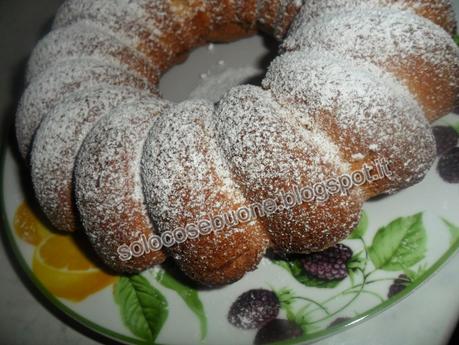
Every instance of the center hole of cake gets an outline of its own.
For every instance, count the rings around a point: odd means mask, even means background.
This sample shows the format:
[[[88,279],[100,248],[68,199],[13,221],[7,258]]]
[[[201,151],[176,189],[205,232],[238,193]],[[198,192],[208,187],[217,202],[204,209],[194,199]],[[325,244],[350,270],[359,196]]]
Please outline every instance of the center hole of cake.
[[[189,99],[207,99],[216,103],[226,91],[235,86],[245,84],[260,85],[268,67],[278,52],[278,44],[273,38],[259,34],[254,36],[229,43],[220,44],[214,43],[193,50],[185,62],[174,67],[165,73],[160,82],[160,92],[166,99],[177,102]]]

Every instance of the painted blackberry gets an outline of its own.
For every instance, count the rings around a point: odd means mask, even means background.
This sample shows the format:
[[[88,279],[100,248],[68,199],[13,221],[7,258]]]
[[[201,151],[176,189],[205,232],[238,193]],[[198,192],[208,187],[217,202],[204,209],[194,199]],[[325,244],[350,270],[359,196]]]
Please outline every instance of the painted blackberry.
[[[411,283],[411,279],[406,275],[405,274],[401,274],[394,280],[393,284],[389,287],[388,298],[390,298],[395,295],[402,291],[404,289]]]
[[[251,329],[258,328],[277,317],[280,309],[280,303],[275,293],[269,290],[261,289],[252,289],[240,295],[232,305],[228,314],[228,320],[233,326],[244,329]]]
[[[459,146],[450,150],[442,156],[440,157],[437,168],[440,176],[443,180],[449,183],[459,183]]]
[[[283,319],[274,319],[269,322],[262,327],[257,333],[254,340],[254,345],[260,345],[267,344],[284,340],[295,338],[303,335],[303,329],[295,322]]]
[[[453,148],[456,147],[458,140],[459,136],[455,129],[449,126],[433,126],[432,130],[435,137],[437,150],[437,155],[441,155]]]
[[[351,318],[349,317],[339,317],[337,318],[329,324],[328,328],[331,328],[336,326],[339,325],[343,324],[351,320]]]
[[[327,281],[344,279],[348,274],[346,264],[351,258],[353,253],[349,247],[340,243],[321,252],[313,253],[307,255],[302,259],[303,267],[306,273],[311,276],[318,279]]]

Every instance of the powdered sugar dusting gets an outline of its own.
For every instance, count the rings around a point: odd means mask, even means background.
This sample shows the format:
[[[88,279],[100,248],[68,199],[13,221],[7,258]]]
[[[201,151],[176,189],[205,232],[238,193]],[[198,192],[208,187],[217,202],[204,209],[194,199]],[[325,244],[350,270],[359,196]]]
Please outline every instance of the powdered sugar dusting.
[[[211,117],[214,111],[212,104],[201,100],[182,102],[160,116],[151,130],[145,146],[142,162],[142,177],[147,206],[160,233],[186,227],[189,224],[197,224],[202,220],[208,220],[230,210],[234,212],[237,208],[246,204],[245,198],[231,177],[226,161],[215,142],[211,124]],[[246,269],[253,268],[259,261],[268,241],[257,221],[244,224],[238,224],[196,239],[189,239],[182,244],[173,246],[169,249],[185,271],[192,276],[198,276],[205,281],[212,278],[217,282],[224,278],[224,270],[218,268],[224,265],[229,265],[244,253],[257,248],[254,260]],[[240,242],[243,237],[248,241]]]
[[[400,11],[408,11],[426,17],[442,27],[451,34],[454,34],[456,26],[455,16],[451,0],[305,0],[306,6],[302,7],[300,15],[292,22],[292,30],[296,30],[300,26],[311,21],[316,18],[325,14],[335,14],[346,12],[352,12],[358,10],[370,10],[388,8]]]
[[[324,14],[310,22],[302,22],[302,17],[297,17],[298,24],[291,31],[283,44],[284,50],[308,49],[312,47],[325,47],[338,53],[347,54],[344,56],[366,58],[376,62],[382,63],[391,58],[400,64],[417,54],[422,58],[438,66],[445,62],[447,55],[457,55],[458,48],[447,33],[438,26],[428,20],[408,12],[385,8],[381,8],[369,10],[357,8],[353,11],[345,12]],[[442,49],[441,55],[438,48]]]
[[[408,12],[391,9],[377,9],[371,10],[357,9],[351,12],[325,14],[292,30],[282,45],[287,51],[298,50],[321,49],[331,51],[337,55],[371,62],[393,73],[408,86],[410,90],[417,98],[423,107],[428,117],[432,121],[454,108],[455,98],[459,93],[459,48],[448,34],[440,27],[428,20]],[[426,85],[436,88],[435,92],[426,91]]]
[[[151,85],[146,79],[137,76],[127,69],[122,68],[92,59],[81,58],[79,59],[67,60],[55,63],[52,68],[49,68],[32,80],[22,96],[16,116],[16,122],[17,136],[20,152],[25,159],[28,155],[33,136],[43,117],[47,114],[68,95],[77,91],[101,86],[127,86],[148,92],[156,93],[156,87]]]
[[[51,31],[45,38],[38,43],[33,52],[29,61],[27,73],[27,81],[43,72],[57,62],[65,60],[89,57],[114,65],[129,67],[132,71],[140,76],[147,78],[151,83],[156,83],[159,77],[159,69],[136,51],[110,35],[98,30],[90,21],[81,21],[66,27]]]
[[[338,152],[347,161],[353,161],[352,156],[356,153],[362,154],[368,161],[374,158],[374,153],[369,147],[375,144],[378,148],[377,154],[391,162],[395,176],[391,183],[391,189],[396,190],[419,181],[431,165],[435,156],[435,144],[429,125],[422,110],[413,96],[392,76],[373,65],[336,57],[324,51],[304,51],[284,54],[273,62],[263,83],[264,87],[271,90],[284,107],[297,108],[301,116],[310,115],[310,122],[316,124],[328,133],[339,148]],[[423,138],[422,144],[417,140]]]
[[[78,208],[84,228],[92,244],[97,251],[114,270],[127,270],[133,272],[148,268],[163,261],[166,255],[161,251],[152,251],[141,256],[124,262],[120,260],[116,249],[123,245],[128,245],[139,239],[141,235],[150,236],[154,234],[154,227],[148,215],[144,202],[140,172],[140,163],[144,143],[150,129],[159,113],[167,107],[169,103],[158,98],[143,97],[135,102],[121,105],[97,123],[86,138],[78,155],[75,174],[75,192]]]
[[[304,187],[325,181],[329,178],[349,171],[349,166],[340,156],[336,147],[325,132],[308,119],[298,119],[305,114],[296,113],[295,109],[282,106],[274,100],[270,92],[251,86],[235,87],[218,103],[214,121],[218,141],[229,163],[235,179],[250,200],[259,203],[266,199],[276,199],[280,193],[293,190],[295,186]],[[280,212],[267,217],[270,235],[276,249],[289,252],[310,250],[320,246],[329,239],[345,236],[349,224],[354,222],[359,211],[356,207],[361,201],[359,190],[355,190],[352,195],[341,198],[333,198],[335,212],[340,213],[339,208],[345,208],[348,214],[348,220],[336,226],[320,220],[319,214],[323,216],[323,209],[331,207],[329,203],[301,205],[287,212]],[[315,239],[311,241],[309,229],[314,229]]]
[[[110,112],[119,104],[136,101],[143,93],[128,87],[90,89],[75,93],[58,105],[45,117],[36,133],[31,153],[31,168],[32,180],[36,196],[49,220],[60,230],[73,231],[77,229],[77,218],[73,202],[73,174],[76,157],[83,141],[97,121]]]
[[[172,18],[187,20],[187,15],[181,6],[176,6],[171,2],[154,2],[146,0],[131,1],[127,0],[69,0],[62,5],[57,14],[53,27],[60,28],[82,21],[90,22],[94,25],[98,26],[100,30],[108,32],[120,39],[126,44],[141,53],[163,69],[169,67],[176,52],[168,35],[179,33],[174,25]],[[196,14],[196,11],[202,11],[202,1],[200,8],[195,0],[192,14]]]
[[[216,182],[213,178],[214,173],[220,181],[224,192],[233,192],[237,201],[241,201],[241,196],[233,190],[236,186],[229,176],[224,166],[223,158],[218,155],[218,150],[208,148],[212,143],[209,139],[204,116],[210,116],[214,108],[203,100],[195,100],[182,103],[171,109],[171,114],[164,114],[159,117],[152,129],[145,147],[145,155],[143,159],[145,188],[146,192],[152,199],[157,206],[151,209],[155,217],[173,220],[180,216],[176,213],[180,204],[192,203],[192,208],[196,208],[203,203],[204,189],[214,194],[221,191],[211,189]],[[176,190],[186,187],[188,192],[178,196]],[[188,215],[195,217],[204,217],[209,215],[204,213]],[[170,203],[171,199],[177,199],[175,207],[171,207]],[[194,196],[188,201],[182,198],[189,198],[189,193]],[[192,104],[193,108],[187,109]]]

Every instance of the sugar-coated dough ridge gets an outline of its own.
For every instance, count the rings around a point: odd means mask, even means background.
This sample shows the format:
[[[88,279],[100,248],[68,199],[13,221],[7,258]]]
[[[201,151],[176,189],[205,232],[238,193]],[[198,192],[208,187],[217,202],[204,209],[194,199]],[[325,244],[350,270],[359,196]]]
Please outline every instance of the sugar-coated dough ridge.
[[[382,8],[406,11],[418,14],[419,16],[423,16],[444,28],[449,34],[455,34],[456,24],[455,16],[451,0],[305,0],[305,5],[302,9],[300,14],[292,24],[292,30],[301,25],[325,14],[336,14],[344,12],[351,12],[361,10],[373,10]]]
[[[145,95],[138,90],[128,87],[116,87],[104,88],[88,89],[73,94],[63,102],[57,105],[42,121],[36,133],[31,152],[31,174],[36,196],[45,213],[56,228],[68,231],[75,231],[78,227],[79,223],[73,199],[73,175],[76,158],[83,141],[96,123],[120,104],[133,102]]]
[[[232,179],[226,162],[215,142],[209,124],[214,110],[213,105],[201,100],[190,100],[177,105],[161,115],[150,131],[144,150],[142,161],[142,178],[147,206],[154,221],[158,226],[159,233],[185,227],[190,224],[198,224],[204,220],[210,221],[212,217],[221,215],[227,212],[235,212],[237,208],[247,204],[244,196]],[[247,223],[240,223],[209,234],[190,239],[170,247],[168,251],[188,275],[207,284],[219,284],[229,280],[235,280],[241,278],[241,272],[255,268],[268,244],[268,239],[259,221],[254,220]]]
[[[214,122],[218,141],[231,168],[235,179],[251,202],[260,203],[265,199],[279,200],[279,194],[294,191],[294,188],[311,187],[331,177],[349,172],[349,165],[339,156],[337,148],[326,134],[308,118],[299,119],[304,114],[295,114],[295,109],[281,106],[269,92],[253,86],[241,86],[232,89],[218,104]],[[362,200],[359,188],[353,190],[349,196],[335,196],[324,202],[317,200],[297,205],[290,209],[279,209],[274,213],[261,218],[265,223],[275,250],[286,253],[311,251],[318,250],[328,241],[346,237],[348,228],[352,228],[358,219]],[[325,209],[341,220],[332,224],[324,219]],[[347,216],[344,221],[341,216],[344,212]]]
[[[372,160],[384,158],[392,163],[394,177],[390,182],[390,188],[384,183],[375,190],[375,185],[371,185],[370,195],[393,191],[418,182],[424,176],[424,172],[430,167],[435,157],[435,149],[434,139],[423,111],[414,97],[398,80],[374,65],[336,57],[326,51],[302,51],[283,54],[274,60],[270,67],[263,84],[285,108],[295,108],[301,117],[309,117],[308,121],[325,131],[339,148],[334,154],[341,156],[355,168],[360,168],[363,163],[369,164]],[[425,138],[423,142],[419,143],[419,137]]]
[[[301,24],[291,30],[282,45],[284,50],[291,51],[298,50],[321,49],[330,51],[337,55],[373,63],[394,74],[403,82],[417,98],[423,107],[429,120],[431,121],[455,108],[455,97],[459,92],[459,48],[447,33],[439,26],[424,18],[406,11],[400,11],[392,8],[358,9],[349,12],[329,13],[320,16],[309,22],[301,23],[301,16],[298,20]]]
[[[140,76],[147,78],[150,82],[154,83],[158,80],[159,72],[158,68],[154,66],[143,56],[113,36],[109,34],[99,30],[89,21],[79,21],[78,23],[51,31],[45,38],[41,40],[35,48],[30,58],[26,77],[28,81],[38,75],[57,62],[64,60],[84,58],[88,57],[112,64],[127,67]]]
[[[96,124],[83,143],[77,159],[75,171],[75,196],[82,222],[91,243],[96,250],[105,260],[108,265],[115,270],[126,270],[130,272],[137,272],[148,268],[163,261],[165,256],[163,251],[152,251],[126,261],[119,258],[118,248],[124,244],[141,240],[142,234],[147,238],[155,233],[154,227],[148,215],[144,199],[140,170],[140,161],[149,130],[154,123],[158,114],[170,105],[160,98],[144,97],[133,103],[123,104]]]
[[[86,89],[97,87],[127,86],[148,92],[156,93],[156,87],[152,85],[144,78],[138,76],[127,69],[89,58],[79,58],[57,62],[33,79],[24,91],[19,104],[15,120],[16,121],[17,139],[21,155],[26,158],[29,153],[30,146],[33,136],[39,125],[43,117],[53,109],[56,104],[58,104],[71,93]]]

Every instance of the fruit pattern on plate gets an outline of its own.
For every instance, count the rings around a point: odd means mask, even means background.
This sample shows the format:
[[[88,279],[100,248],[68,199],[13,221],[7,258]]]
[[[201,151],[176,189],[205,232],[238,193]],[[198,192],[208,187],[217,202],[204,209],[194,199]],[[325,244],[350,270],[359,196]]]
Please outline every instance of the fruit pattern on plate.
[[[318,333],[330,328],[337,328],[355,321],[359,314],[352,309],[363,295],[373,296],[375,306],[383,304],[403,291],[412,284],[424,279],[423,275],[430,265],[425,259],[427,236],[424,226],[422,213],[398,218],[380,228],[372,238],[365,238],[369,222],[367,214],[363,211],[360,223],[345,242],[318,253],[269,259],[272,264],[280,267],[304,287],[296,291],[290,286],[268,289],[264,288],[250,289],[239,296],[226,313],[229,324],[233,327],[254,332],[254,344],[264,344]],[[204,342],[207,336],[208,321],[201,295],[206,292],[178,278],[167,269],[159,268],[135,276],[118,276],[104,270],[95,257],[89,256],[92,252],[80,234],[64,235],[49,230],[24,201],[17,209],[14,218],[14,229],[19,238],[35,247],[32,262],[33,273],[52,295],[77,303],[106,288],[111,288],[123,322],[130,332],[140,340],[150,343],[156,340],[169,316],[170,312],[167,299],[155,285],[175,291],[199,322],[200,341]],[[439,125],[433,127],[439,159],[436,168],[440,177],[447,183],[459,183],[459,123],[452,125]],[[441,219],[450,233],[451,245],[459,241],[459,227],[446,219]],[[330,290],[331,294],[324,299],[319,300],[309,295],[310,288]],[[382,283],[384,293],[372,287]],[[394,273],[389,276],[377,275],[382,271]],[[349,241],[355,243],[351,247]]]
[[[298,282],[306,287],[300,295],[290,287],[266,289],[253,289],[243,293],[233,303],[227,315],[228,322],[235,327],[242,329],[251,329],[256,330],[254,341],[256,345],[271,343],[317,333],[357,321],[362,314],[353,310],[362,296],[369,295],[375,299],[374,305],[384,304],[411,285],[423,280],[430,265],[425,259],[427,248],[427,235],[422,219],[422,212],[410,216],[397,218],[385,226],[378,228],[370,246],[364,236],[368,228],[368,217],[363,211],[360,223],[346,241],[359,241],[361,249],[355,253],[347,245],[340,243],[322,252],[271,259],[273,263],[283,268],[295,278]],[[459,242],[459,227],[442,218],[449,232],[451,246]],[[322,301],[308,296],[308,288],[329,289],[333,292]],[[381,293],[381,289],[385,289],[386,293]]]
[[[15,231],[19,238],[31,245],[35,246],[32,263],[32,271],[48,292],[57,297],[77,303],[109,286],[113,288],[114,301],[119,307],[121,319],[129,330],[140,339],[149,343],[154,342],[168,317],[168,302],[161,292],[156,288],[143,275],[119,276],[106,271],[95,256],[91,255],[92,251],[84,237],[78,233],[62,235],[49,229],[40,219],[27,203],[23,202],[16,210],[13,223]],[[207,318],[197,290],[182,283],[167,271],[161,269],[154,272],[154,277],[158,283],[164,287],[175,291],[197,318],[199,322],[201,341],[207,337]]]
[[[437,170],[440,176],[445,182],[452,183],[459,183],[459,147],[457,147],[459,136],[459,122],[454,125],[445,126],[443,125],[433,126],[433,132],[435,136],[437,147],[437,153],[439,157],[437,168]]]

